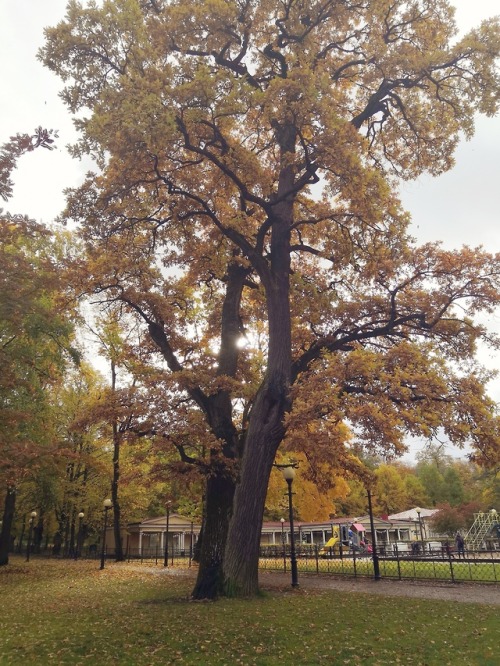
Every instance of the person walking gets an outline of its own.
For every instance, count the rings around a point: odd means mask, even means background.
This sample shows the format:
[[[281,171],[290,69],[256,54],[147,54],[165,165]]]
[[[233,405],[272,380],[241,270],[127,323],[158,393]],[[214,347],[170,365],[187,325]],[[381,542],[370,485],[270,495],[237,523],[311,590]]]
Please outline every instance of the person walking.
[[[460,560],[461,556],[464,560],[465,558],[465,544],[464,539],[460,532],[457,532],[456,535],[455,539],[458,557]]]

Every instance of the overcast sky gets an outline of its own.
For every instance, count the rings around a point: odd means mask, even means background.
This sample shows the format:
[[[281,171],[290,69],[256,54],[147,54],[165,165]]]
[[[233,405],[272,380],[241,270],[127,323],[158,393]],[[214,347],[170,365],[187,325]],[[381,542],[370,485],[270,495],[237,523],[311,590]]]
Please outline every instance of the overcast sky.
[[[39,125],[60,131],[56,151],[39,150],[22,158],[14,174],[15,188],[14,197],[3,207],[12,212],[22,213],[49,224],[63,208],[63,188],[77,185],[88,168],[68,156],[64,146],[72,140],[72,123],[57,94],[62,85],[59,80],[36,60],[37,49],[43,44],[43,27],[54,25],[65,17],[66,0],[0,0],[0,77],[3,94],[0,118],[0,144],[17,132],[30,132]],[[413,219],[412,234],[421,242],[440,240],[448,247],[459,247],[464,244],[473,246],[482,245],[491,252],[500,252],[500,115],[492,119],[478,118],[476,135],[471,141],[462,143],[456,153],[456,165],[453,170],[438,178],[424,176],[414,183],[406,184],[402,191],[403,200]],[[461,31],[465,31],[500,12],[500,0],[451,0],[457,9],[456,17]],[[488,366],[500,367],[500,361],[485,352],[481,358]],[[492,385],[491,394],[500,402],[500,380]],[[488,319],[489,325],[500,331],[500,316]]]

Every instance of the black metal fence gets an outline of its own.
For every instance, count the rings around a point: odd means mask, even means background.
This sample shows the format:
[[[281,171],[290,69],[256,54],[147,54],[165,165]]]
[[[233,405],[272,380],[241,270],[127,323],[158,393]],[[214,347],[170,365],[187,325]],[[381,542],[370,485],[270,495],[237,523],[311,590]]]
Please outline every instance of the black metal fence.
[[[500,550],[466,551],[460,555],[445,546],[426,551],[409,548],[402,550],[395,544],[387,544],[377,548],[375,553],[347,548],[326,550],[321,546],[297,546],[296,553],[298,571],[303,573],[353,577],[376,577],[395,580],[428,580],[456,582],[500,583]],[[260,568],[265,570],[286,572],[290,571],[291,552],[289,545],[283,546],[262,546],[260,556]]]
[[[387,544],[379,546],[375,553],[348,548],[326,550],[320,545],[297,545],[296,552],[298,573],[340,576],[355,578],[374,578],[376,574],[382,579],[460,582],[500,583],[500,550],[465,550],[464,554],[459,554],[444,546],[427,551],[398,548],[397,544]],[[289,545],[263,546],[260,553],[260,570],[290,572],[291,553]],[[125,554],[125,561],[154,566],[165,566],[165,552],[158,547],[137,549],[128,549]],[[77,553],[71,552],[55,555],[50,548],[30,552],[31,557],[51,557],[55,559],[87,559],[100,560],[101,554],[99,548],[90,546]],[[169,548],[167,566],[178,567],[196,567],[191,549],[175,549]],[[114,548],[106,548],[105,560],[111,562],[116,558]]]
[[[34,558],[40,557],[54,559],[71,559],[100,560],[102,555],[102,551],[100,547],[91,545],[92,546],[85,546],[82,550],[77,552],[72,549],[55,552],[51,547],[43,548],[30,548],[29,557]],[[125,561],[151,564],[165,564],[165,554],[164,550],[158,547],[146,547],[141,550],[137,549],[127,549],[124,553],[124,557]],[[194,563],[192,549],[181,549],[169,547],[168,552],[168,558],[167,562],[168,566],[185,567],[191,567]],[[105,561],[114,561],[116,557],[116,553],[114,548],[105,547],[104,556]],[[29,556],[25,547],[20,550],[16,549],[15,554],[23,556]]]
[[[131,562],[135,562],[161,564],[165,564],[165,553],[160,547],[150,547],[152,548],[132,549],[128,549],[125,555],[126,561]],[[184,567],[186,566],[191,567],[193,563],[193,553],[191,549],[181,549],[169,547],[167,559],[168,566]],[[114,558],[114,552],[111,548],[107,553],[107,557]]]

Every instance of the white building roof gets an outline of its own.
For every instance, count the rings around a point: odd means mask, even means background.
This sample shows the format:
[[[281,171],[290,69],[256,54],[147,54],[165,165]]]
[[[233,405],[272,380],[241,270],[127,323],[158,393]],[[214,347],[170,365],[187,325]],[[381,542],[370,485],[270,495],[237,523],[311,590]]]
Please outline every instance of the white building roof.
[[[418,512],[420,513],[420,517],[424,518],[432,516],[438,512],[439,512],[439,509],[433,509],[419,508],[417,513],[417,507],[409,510],[388,516],[389,520],[395,519],[396,520],[418,520]]]

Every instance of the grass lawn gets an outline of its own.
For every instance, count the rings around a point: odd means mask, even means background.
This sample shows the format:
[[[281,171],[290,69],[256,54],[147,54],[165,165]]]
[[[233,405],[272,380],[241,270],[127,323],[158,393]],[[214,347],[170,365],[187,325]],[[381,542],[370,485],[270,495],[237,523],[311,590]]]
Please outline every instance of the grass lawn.
[[[215,603],[191,602],[188,596],[194,580],[185,572],[174,576],[159,568],[109,564],[100,572],[96,561],[57,561],[33,559],[28,563],[14,557],[12,563],[0,569],[0,664],[22,664],[28,666],[42,664],[78,664],[148,666],[172,664],[262,665],[285,664],[364,664],[375,665],[404,664],[470,666],[499,664],[500,629],[498,607],[403,598],[387,598],[359,593],[341,595],[336,591],[276,590],[251,600],[222,600]]]

